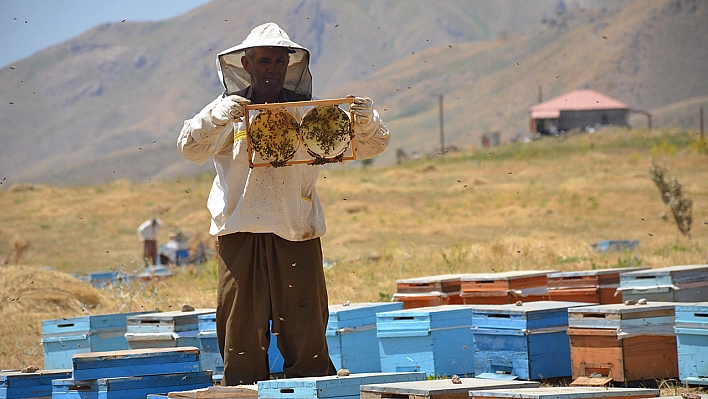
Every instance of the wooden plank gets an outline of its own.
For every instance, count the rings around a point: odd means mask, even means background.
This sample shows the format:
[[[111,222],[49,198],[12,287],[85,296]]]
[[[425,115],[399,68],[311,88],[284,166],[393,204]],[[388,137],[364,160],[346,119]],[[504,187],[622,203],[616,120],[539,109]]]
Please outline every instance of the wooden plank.
[[[333,376],[298,378],[290,378],[258,382],[258,397],[270,399],[289,399],[293,398],[312,399],[337,398],[359,398],[360,385],[405,381],[421,381],[425,379],[425,374],[420,372],[385,373],[371,373],[351,374],[345,377]]]
[[[658,380],[678,378],[678,364],[677,345],[675,336],[639,336],[622,339],[623,347],[626,381]]]
[[[659,389],[635,388],[595,387],[542,387],[538,388],[503,389],[482,391],[470,391],[469,396],[470,399],[576,399],[591,399],[595,398],[610,399],[622,399],[659,397],[660,393]]]
[[[270,103],[262,104],[245,104],[243,108],[249,111],[256,110],[263,110],[276,109],[300,107],[336,105],[345,104],[353,104],[354,96],[347,96],[346,98],[314,100],[290,102]]]
[[[612,377],[586,377],[582,376],[577,378],[572,382],[571,382],[570,386],[609,386],[612,381]]]
[[[169,392],[167,396],[169,398],[202,399],[220,399],[243,398],[258,399],[258,390],[256,385],[250,386],[215,386],[194,390],[175,392]]]
[[[492,380],[476,378],[460,378],[460,384],[454,384],[451,379],[445,379],[377,384],[361,385],[360,390],[361,398],[375,399],[394,398],[403,398],[408,399],[419,398],[442,399],[464,399],[468,398],[469,390],[473,389],[478,390],[489,389],[512,388],[534,388],[540,386],[540,382],[530,381],[510,381]]]

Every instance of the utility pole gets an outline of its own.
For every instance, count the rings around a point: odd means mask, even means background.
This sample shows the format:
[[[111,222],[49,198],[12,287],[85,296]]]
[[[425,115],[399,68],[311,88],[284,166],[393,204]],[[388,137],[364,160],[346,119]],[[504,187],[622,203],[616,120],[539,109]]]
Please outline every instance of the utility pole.
[[[443,96],[441,93],[439,96],[439,126],[440,134],[441,150],[441,154],[444,155],[445,153],[445,143],[444,139],[443,120]]]
[[[701,105],[699,109],[699,125],[700,137],[701,143],[704,143],[704,127],[703,106]]]
[[[538,98],[538,102],[541,103],[543,102],[542,87],[543,86],[539,85]]]

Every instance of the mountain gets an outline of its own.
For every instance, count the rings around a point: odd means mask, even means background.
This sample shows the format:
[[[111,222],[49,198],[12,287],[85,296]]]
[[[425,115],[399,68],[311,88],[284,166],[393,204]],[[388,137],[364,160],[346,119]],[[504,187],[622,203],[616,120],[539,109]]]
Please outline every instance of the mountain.
[[[708,49],[703,38],[708,37],[708,3],[698,0],[541,0],[532,2],[471,0],[346,1],[304,0],[264,1],[256,2],[215,0],[184,15],[157,23],[115,23],[100,25],[71,40],[49,48],[0,70],[0,180],[7,179],[3,186],[18,181],[67,185],[96,184],[118,179],[137,181],[172,178],[213,170],[210,164],[199,167],[183,159],[176,149],[175,141],[183,122],[222,92],[215,71],[215,54],[240,42],[255,25],[275,21],[297,42],[311,49],[315,97],[334,98],[351,94],[371,96],[393,134],[390,148],[374,161],[378,164],[393,163],[398,148],[407,153],[433,153],[440,148],[439,99],[442,94],[445,144],[460,147],[479,144],[481,134],[499,132],[504,141],[517,139],[528,132],[528,109],[536,103],[578,88],[591,88],[628,104],[631,108],[652,112],[654,127],[698,128],[698,106],[708,104]],[[632,117],[633,126],[646,126],[644,117]]]

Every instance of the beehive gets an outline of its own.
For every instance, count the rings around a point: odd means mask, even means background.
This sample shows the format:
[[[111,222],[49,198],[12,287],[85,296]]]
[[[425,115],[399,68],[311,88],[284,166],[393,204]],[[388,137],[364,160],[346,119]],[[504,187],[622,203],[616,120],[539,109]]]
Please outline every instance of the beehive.
[[[472,342],[471,326],[473,305],[443,305],[437,306],[377,313],[377,331],[381,360],[381,371],[386,372],[421,371],[430,376],[470,375],[474,374],[474,352]]]
[[[514,303],[518,301],[528,302],[533,301],[548,300],[548,273],[558,272],[554,270],[543,270],[541,271],[515,271],[495,273],[483,273],[466,276],[461,278],[461,296],[465,304],[501,304]]]
[[[674,329],[674,302],[650,302],[644,305],[614,304],[569,308],[569,328],[572,375],[573,379],[597,377],[604,381],[627,382],[673,378],[678,377],[678,366],[676,340]]]
[[[194,372],[170,373],[151,375],[140,375],[125,377],[104,378],[88,380],[55,379],[52,383],[52,399],[143,399],[150,395],[165,395],[169,392],[188,390],[207,387],[213,384],[211,371]]]
[[[127,328],[125,336],[130,349],[183,347],[189,346],[200,347],[199,337],[200,327],[209,328],[206,319],[200,321],[200,316],[214,314],[216,309],[196,309],[192,311],[155,312],[127,317]]]
[[[376,313],[380,312],[398,310],[403,309],[403,304],[396,302],[371,302],[367,303],[352,303],[345,305],[329,305],[329,317],[327,326],[326,335],[330,358],[337,369],[346,369],[353,373],[368,373],[381,371],[379,348],[376,332]]]
[[[82,316],[77,317],[46,320],[42,320],[42,342],[44,353],[44,367],[49,370],[54,369],[68,369],[72,367],[72,356],[75,354],[93,352],[130,349],[125,336],[127,329],[127,318],[136,315],[145,314],[150,312],[134,312],[132,313],[123,313]]]
[[[34,372],[23,372],[19,370],[0,370],[0,399],[27,398],[51,398],[52,392],[52,380],[57,379],[69,378],[71,375],[71,369],[64,369],[62,370],[38,370]]]
[[[675,316],[675,329],[677,344],[679,375],[680,381],[685,384],[698,385],[708,385],[708,302],[677,304]]]
[[[472,327],[475,355],[475,376],[483,378],[502,379],[517,378],[523,380],[535,380],[571,376],[570,341],[566,332],[568,325],[568,309],[589,304],[576,302],[544,301],[523,303],[520,307],[514,304],[478,306],[473,310]]]
[[[683,265],[628,272],[620,275],[620,285],[618,289],[621,293],[624,300],[638,300],[643,298],[652,301],[695,302],[708,301],[708,265]]]
[[[548,274],[548,292],[550,300],[559,301],[590,302],[588,303],[604,304],[619,303],[623,302],[621,293],[616,290],[619,288],[620,274],[634,271],[643,270],[647,268],[615,268],[613,269],[601,269],[552,273]]]
[[[461,278],[470,274],[444,274],[440,275],[436,275],[396,280],[397,287],[397,291],[392,300],[404,302],[406,308],[420,307],[447,304],[464,304],[461,295]],[[439,303],[430,302],[424,303],[421,299],[425,297],[425,293],[432,297],[436,297],[440,298]],[[420,306],[415,305],[420,304]]]

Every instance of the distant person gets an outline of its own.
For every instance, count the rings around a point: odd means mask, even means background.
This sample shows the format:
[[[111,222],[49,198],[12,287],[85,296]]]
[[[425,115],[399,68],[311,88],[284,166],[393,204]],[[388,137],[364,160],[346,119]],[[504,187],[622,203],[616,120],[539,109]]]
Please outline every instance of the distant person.
[[[177,239],[177,233],[171,233],[168,242],[165,244],[160,246],[159,257],[160,255],[160,263],[164,265],[173,264],[173,265],[177,263],[177,251],[181,248]]]
[[[157,257],[157,240],[159,228],[163,223],[157,218],[151,218],[142,223],[137,230],[138,235],[143,244],[143,260],[146,266],[149,265],[155,265]]]
[[[207,202],[212,218],[210,233],[218,237],[219,268],[216,317],[218,342],[224,361],[222,385],[252,384],[270,377],[267,351],[270,337],[269,320],[283,359],[285,377],[331,376],[337,372],[329,357],[325,334],[328,317],[328,303],[320,238],[325,232],[324,214],[315,188],[320,166],[303,163],[281,167],[249,167],[244,105],[312,100],[312,79],[309,68],[310,52],[295,42],[275,23],[266,23],[253,29],[242,43],[219,54],[217,58],[217,72],[226,91],[183,125],[177,145],[185,158],[201,165],[213,157],[217,173]],[[389,141],[389,133],[368,97],[355,97],[351,109],[354,115],[354,136],[357,160],[372,158],[384,151]],[[290,107],[286,109],[299,121],[308,107]],[[300,145],[295,156],[307,154],[305,147]]]
[[[165,265],[169,264],[176,265],[178,264],[178,252],[182,250],[187,250],[187,244],[184,235],[180,232],[172,232],[167,243],[160,246],[159,255],[161,264]]]

